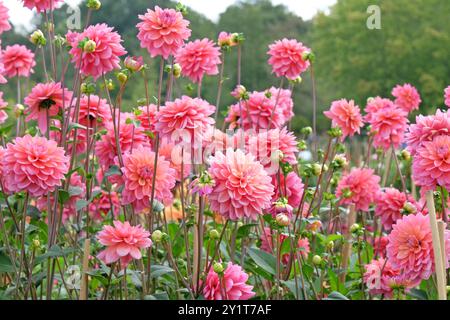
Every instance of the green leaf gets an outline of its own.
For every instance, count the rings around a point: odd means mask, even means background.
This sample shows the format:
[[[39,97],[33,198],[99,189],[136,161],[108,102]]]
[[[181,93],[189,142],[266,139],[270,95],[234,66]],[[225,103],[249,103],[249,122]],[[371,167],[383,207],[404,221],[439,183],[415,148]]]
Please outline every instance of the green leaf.
[[[254,248],[250,248],[248,252],[249,255],[259,267],[263,268],[264,270],[273,275],[277,274],[276,273],[276,260],[274,256],[258,249]]]
[[[115,175],[121,175],[121,171],[119,167],[115,165],[114,165],[110,167],[108,171],[104,174],[104,178],[105,178]]]
[[[2,252],[0,250],[0,272],[14,272],[14,268],[12,263],[9,257]]]
[[[76,201],[76,208],[77,212],[85,208],[89,205],[89,202],[83,199],[80,199]]]
[[[153,278],[157,278],[170,273],[172,273],[175,271],[171,268],[163,265],[152,265],[151,276]]]
[[[415,289],[411,289],[409,293],[410,296],[415,298],[419,300],[429,300],[427,292],[423,290],[414,288]]]
[[[41,213],[39,209],[37,207],[29,205],[27,209],[27,216],[31,217],[33,219],[39,219],[41,217]]]
[[[64,204],[70,199],[70,195],[68,191],[62,190],[58,190],[58,201],[60,204]]]
[[[169,297],[167,293],[165,292],[161,292],[163,293],[156,293],[152,295],[148,295],[143,298],[146,300],[169,300]]]
[[[256,224],[247,224],[240,227],[237,232],[237,239],[244,238],[248,237],[252,228],[253,227],[258,225]]]
[[[83,193],[83,189],[80,187],[71,186],[68,188],[68,192],[70,196],[70,197],[77,196],[81,195]]]
[[[323,299],[326,300],[350,300],[347,297],[340,293],[336,291],[335,291],[331,293],[330,293],[327,298]]]
[[[35,259],[35,265],[36,265],[49,258],[53,258],[66,256],[71,253],[75,252],[74,248],[63,249],[57,245],[54,245],[44,254],[40,256]]]

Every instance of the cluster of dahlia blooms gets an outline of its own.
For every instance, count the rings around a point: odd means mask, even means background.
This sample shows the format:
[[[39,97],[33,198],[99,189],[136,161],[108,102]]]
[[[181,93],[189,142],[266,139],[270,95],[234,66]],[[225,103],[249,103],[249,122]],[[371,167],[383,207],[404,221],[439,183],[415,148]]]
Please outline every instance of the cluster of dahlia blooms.
[[[349,298],[400,298],[425,281],[442,272],[437,260],[447,269],[450,256],[450,234],[446,229],[450,183],[450,119],[447,111],[437,110],[433,116],[418,115],[414,124],[409,124],[408,115],[419,110],[422,100],[417,89],[410,84],[394,86],[391,99],[379,96],[367,99],[366,108],[360,108],[362,97],[350,97],[332,101],[324,114],[332,128],[322,134],[308,126],[295,131],[295,92],[302,90],[300,78],[304,73],[313,72],[315,57],[311,49],[296,39],[280,39],[267,46],[267,63],[280,81],[279,86],[246,88],[246,77],[241,75],[244,35],[223,30],[216,39],[194,39],[182,4],[173,8],[150,8],[137,17],[137,36],[143,56],[128,55],[118,29],[101,22],[57,37],[54,28],[33,32],[30,45],[9,44],[0,51],[0,85],[13,78],[19,91],[10,97],[0,91],[0,256],[0,296],[28,299],[155,299],[160,297],[217,300],[280,299],[325,299],[338,293]],[[59,0],[23,0],[23,5],[41,14],[45,22],[63,3]],[[418,186],[422,195],[431,190],[435,192],[440,237],[441,255],[437,256],[432,206],[416,196]],[[237,53],[237,79],[228,78],[224,54]],[[217,76],[217,100],[208,102],[203,80]],[[0,0],[0,34],[10,30],[8,11]],[[102,6],[99,0],[88,0],[88,20]],[[136,103],[129,100],[131,88],[138,90],[141,97]],[[81,280],[76,284],[71,270],[80,267]],[[223,84],[227,78],[232,85],[232,92],[225,92]],[[445,103],[450,106],[450,88],[445,89]],[[234,99],[228,106],[223,103],[225,94]],[[362,152],[357,150],[359,140],[363,140]],[[189,81],[186,91],[180,89]]]

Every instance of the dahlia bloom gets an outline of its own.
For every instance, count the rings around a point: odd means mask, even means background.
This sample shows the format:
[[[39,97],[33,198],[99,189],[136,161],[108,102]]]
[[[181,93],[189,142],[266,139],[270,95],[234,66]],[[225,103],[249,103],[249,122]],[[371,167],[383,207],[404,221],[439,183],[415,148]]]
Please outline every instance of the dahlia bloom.
[[[120,121],[119,140],[120,149],[123,154],[128,152],[141,146],[150,147],[150,140],[145,134],[143,127],[137,127],[132,123],[127,123],[127,118],[133,118],[132,114],[122,113]],[[95,149],[95,153],[99,160],[100,165],[107,170],[110,166],[115,164],[115,159],[118,155],[113,122],[111,121],[104,124],[107,131],[96,144]]]
[[[268,209],[271,205],[271,201],[274,189],[270,177],[265,171],[262,165],[256,161],[250,153],[246,155],[240,150],[235,151],[228,149],[225,155],[219,151],[211,160],[211,166],[208,171],[210,175],[216,182],[215,186],[209,197],[211,210],[217,212],[223,216],[234,221],[244,217],[250,218],[255,221],[259,215],[262,214],[264,209]]]
[[[211,40],[205,38],[201,40],[196,40],[192,42],[188,42],[186,45],[179,49],[175,55],[175,61],[182,67],[182,74],[190,78],[195,83],[200,83],[202,80],[205,74],[210,75],[215,75],[219,73],[218,66],[221,62],[220,55],[221,55],[220,50]]]
[[[438,185],[450,189],[450,135],[441,135],[436,137],[431,141],[423,142],[418,148],[413,160],[412,168],[413,178],[417,185],[430,189]]]
[[[286,128],[280,129],[276,128],[268,131],[263,131],[256,135],[249,138],[248,145],[249,150],[256,158],[259,161],[263,164],[267,172],[271,175],[276,174],[278,171],[280,161],[286,163],[293,165],[297,164],[298,144],[295,135],[287,130]]]
[[[450,118],[447,110],[445,113],[438,109],[435,115],[425,116],[419,114],[416,118],[416,123],[410,125],[406,134],[405,139],[407,143],[407,149],[413,157],[422,143],[432,141],[436,136],[441,135],[450,135]]]
[[[273,236],[274,232],[269,228],[265,226],[264,233],[260,237],[261,243],[260,250],[270,253],[274,253],[276,246],[276,241]],[[303,259],[307,258],[310,252],[310,244],[308,238],[300,238],[297,242],[297,250]],[[281,249],[285,240],[290,241],[288,236],[280,232],[278,240],[278,245]],[[282,256],[282,263],[286,264],[289,262],[290,254],[291,253],[287,253]]]
[[[188,27],[190,23],[188,20],[183,19],[182,13],[172,9],[162,9],[156,5],[154,11],[149,9],[147,11],[144,15],[139,15],[140,22],[136,25],[139,30],[137,37],[140,41],[141,47],[147,49],[151,56],[153,58],[160,55],[165,59],[176,53],[178,49],[182,47],[184,43],[191,35],[191,31]]]
[[[371,132],[374,136],[374,140],[373,143],[374,147],[380,147],[387,151],[393,144],[394,148],[398,148],[403,141],[408,124],[407,113],[403,110],[395,106],[393,107],[384,107],[373,113],[368,117],[368,121],[371,126]]]
[[[237,44],[234,39],[234,38],[233,34],[226,32],[223,31],[219,33],[218,40],[218,45],[221,47],[229,47],[236,46]]]
[[[276,212],[274,204],[279,198],[284,197],[287,199],[287,203],[293,208],[297,208],[300,206],[301,200],[304,190],[304,185],[301,178],[295,172],[291,172],[286,175],[280,173],[280,183],[278,182],[278,178],[276,175],[272,176],[272,183],[274,187],[274,194],[272,197],[272,206],[270,212],[273,216]],[[281,193],[279,192],[281,188]]]
[[[120,57],[127,53],[121,44],[122,40],[120,35],[107,25],[103,23],[90,26],[81,33],[72,37],[70,54],[72,55],[72,61],[77,69],[81,69],[82,74],[86,76],[92,76],[95,80],[107,73],[115,69],[120,69]],[[90,40],[95,43],[95,47],[93,51],[85,52],[79,45],[80,41]]]
[[[6,188],[13,192],[27,191],[32,196],[39,197],[55,190],[56,187],[61,186],[61,181],[68,172],[69,164],[69,158],[65,156],[63,148],[58,147],[56,142],[42,137],[33,137],[28,134],[23,137],[17,137],[13,143],[8,143],[4,157],[1,159],[5,178]]]
[[[219,275],[211,268],[206,278],[206,284],[203,290],[204,297],[208,300],[248,300],[255,296],[255,292],[253,292],[253,286],[246,284],[249,277],[247,273],[243,270],[241,266],[229,262],[227,267],[222,275]]]
[[[72,93],[68,90],[61,87],[61,83],[49,82],[51,83],[39,83],[34,87],[24,101],[28,108],[24,111],[27,115],[26,121],[37,120],[40,131],[45,134],[47,130],[47,126],[49,125],[47,117],[54,117],[66,106],[70,104]]]
[[[409,84],[404,84],[403,86],[397,85],[392,91],[392,95],[396,98],[395,103],[396,105],[408,113],[414,110],[419,109],[420,104],[422,101],[420,96],[416,88]]]
[[[116,220],[118,216],[120,208],[120,203],[118,195],[115,191],[108,192],[100,189],[99,187],[95,187],[93,191],[94,193],[97,192],[99,193],[92,201],[89,205],[89,214],[91,218],[95,221],[103,221],[110,213]]]
[[[0,2],[0,35],[6,31],[8,31],[11,29],[11,25],[9,23],[9,10],[4,4],[1,0]]]
[[[396,108],[394,102],[389,99],[378,97],[374,97],[376,98],[369,98],[366,105],[365,110],[364,110],[366,114],[364,118],[364,121],[369,122],[373,121],[372,120],[372,115],[379,111],[380,110],[385,108],[387,109],[391,109]]]
[[[255,91],[249,95],[249,99],[240,103],[235,104],[230,107],[229,112],[225,120],[226,122],[230,123],[230,129],[234,129],[240,125],[244,130],[253,129],[257,130],[258,129],[281,128],[285,124],[286,119],[283,113],[284,110],[276,107],[276,96],[262,92],[257,92]]]
[[[167,142],[164,138],[160,143],[159,150],[159,156],[163,156],[167,162],[168,160],[171,168],[175,170],[175,176],[177,181],[181,181],[182,179],[181,175],[182,171],[182,163],[183,165],[183,178],[187,178],[191,172],[191,159],[189,153],[183,154],[182,151],[183,149],[181,145],[177,145],[173,143]],[[185,157],[183,164],[182,158],[182,154]]]
[[[448,107],[450,107],[450,86],[449,86],[445,89],[444,93],[445,105]]]
[[[391,230],[393,224],[395,224],[397,220],[401,219],[403,215],[403,210],[406,203],[409,202],[415,205],[415,200],[411,197],[406,195],[405,193],[401,192],[394,188],[387,188],[379,194],[376,200],[375,215],[381,218],[381,221],[385,230]]]
[[[36,9],[38,13],[50,10],[54,10],[59,2],[63,2],[63,0],[22,0],[24,4],[24,6],[31,10]]]
[[[373,243],[374,255],[383,258],[385,258],[386,254],[386,249],[388,242],[388,237],[386,236],[383,236],[379,237],[375,237],[373,241]]]
[[[364,266],[366,270],[363,279],[366,285],[369,290],[370,294],[374,295],[381,294],[387,298],[391,298],[393,294],[392,279],[400,275],[400,272],[392,267],[389,261],[383,258],[379,258],[378,260],[372,260],[370,264]]]
[[[374,174],[373,169],[366,169],[354,168],[351,172],[342,177],[338,185],[336,192],[337,197],[341,198],[340,203],[343,205],[355,204],[356,210],[368,211],[370,206],[375,200],[380,188],[379,181],[380,183],[380,177]]]
[[[174,188],[176,182],[175,177],[175,170],[170,167],[170,164],[164,157],[158,156],[158,164],[155,173],[154,169],[155,153],[149,148],[140,147],[125,155],[124,160],[124,166],[122,169],[125,187],[122,193],[122,200],[123,204],[133,204],[137,211],[142,212],[144,209],[149,208],[152,189],[153,176],[156,175],[155,182],[155,190],[154,194],[156,199],[166,204],[171,204],[173,196],[170,190]]]
[[[140,226],[131,226],[127,220],[123,223],[119,221],[113,221],[114,226],[104,226],[103,230],[98,233],[97,237],[98,241],[107,248],[99,253],[97,257],[107,264],[111,264],[120,260],[122,270],[126,268],[133,258],[138,260],[142,258],[141,249],[145,249],[152,246],[152,242],[150,238],[150,233]]]
[[[99,96],[90,94],[92,95],[82,95],[79,102],[79,107],[78,122],[84,126],[89,126],[91,128],[103,126],[107,122],[112,120],[112,117],[110,107],[106,99],[101,99]],[[71,116],[75,119],[74,115]],[[76,100],[74,103],[77,104]]]
[[[287,89],[280,89],[273,87],[272,87],[268,90],[272,96],[275,100],[275,101],[278,100],[276,107],[276,108],[280,110],[282,115],[284,116],[284,123],[286,123],[290,121],[294,116],[294,112],[293,111],[294,107],[294,103],[292,97],[292,91]]]
[[[273,72],[278,77],[286,77],[291,80],[294,80],[300,76],[303,72],[307,70],[311,63],[307,60],[304,61],[303,54],[311,51],[300,42],[293,39],[289,40],[285,38],[285,39],[277,41],[269,46],[268,54],[270,57],[268,62],[272,66]]]
[[[3,110],[8,106],[8,103],[7,102],[3,100],[3,92],[0,92],[0,124],[1,124],[5,123],[8,118],[8,114]]]
[[[141,106],[136,110],[134,114],[135,115],[134,119],[140,121],[140,124],[146,131],[151,132],[155,132],[155,128],[157,111],[157,106],[153,104],[148,105],[150,106]]]
[[[415,215],[408,215],[397,221],[388,237],[389,241],[387,248],[387,258],[394,269],[398,270],[413,283],[417,285],[422,280],[428,279],[434,271],[434,256],[432,240],[432,235],[429,217],[419,213]],[[446,240],[446,244],[449,244],[450,231],[446,231],[445,236]],[[450,257],[448,249],[445,260],[447,268]]]
[[[34,53],[22,45],[15,44],[15,45],[6,47],[1,56],[2,62],[5,68],[4,73],[7,77],[12,78],[18,76],[29,77],[31,73],[34,73],[33,67],[37,64],[34,59],[35,56]]]
[[[325,116],[332,120],[332,125],[341,129],[343,134],[340,140],[343,142],[347,136],[353,136],[355,133],[360,134],[360,128],[363,127],[364,123],[361,115],[359,106],[355,105],[353,100],[348,101],[344,99],[333,102],[329,111],[324,112]]]
[[[187,140],[194,141],[195,137],[201,137],[206,130],[208,125],[212,125],[215,123],[214,119],[210,117],[215,111],[215,107],[211,105],[206,101],[198,98],[193,98],[186,96],[181,96],[183,97],[172,102],[167,102],[166,105],[161,107],[159,112],[156,117],[155,127],[162,138],[167,138],[170,142],[175,142],[180,138],[184,138],[187,133],[189,136]]]

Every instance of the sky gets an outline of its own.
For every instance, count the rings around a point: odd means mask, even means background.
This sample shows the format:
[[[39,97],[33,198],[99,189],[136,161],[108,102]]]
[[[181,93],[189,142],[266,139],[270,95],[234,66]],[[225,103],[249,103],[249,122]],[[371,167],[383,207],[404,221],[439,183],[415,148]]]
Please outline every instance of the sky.
[[[293,12],[300,16],[306,20],[311,18],[320,10],[326,12],[328,8],[336,2],[336,0],[271,0],[275,4],[283,4],[289,8]],[[217,21],[220,14],[224,12],[228,6],[234,4],[237,0],[181,0],[182,3],[205,15],[213,21]],[[13,25],[25,27],[26,29],[30,29],[30,22],[33,16],[32,11],[23,7],[20,0],[3,0],[4,4],[10,9],[10,20]],[[65,2],[74,5],[80,2],[80,0],[66,0]]]

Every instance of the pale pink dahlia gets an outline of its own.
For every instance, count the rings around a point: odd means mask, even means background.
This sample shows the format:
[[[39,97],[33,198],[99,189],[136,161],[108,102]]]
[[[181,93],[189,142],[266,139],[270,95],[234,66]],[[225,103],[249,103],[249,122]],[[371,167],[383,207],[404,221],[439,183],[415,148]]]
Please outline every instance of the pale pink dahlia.
[[[282,197],[286,198],[289,205],[293,208],[297,208],[300,206],[301,200],[304,190],[304,185],[301,178],[295,172],[291,172],[286,175],[280,174],[279,180],[280,184],[278,181],[278,176],[276,175],[272,176],[272,183],[274,186],[274,194],[272,197],[272,206],[269,211],[274,215],[278,212],[275,207],[275,202],[279,200]]]
[[[370,294],[374,295],[381,294],[387,298],[391,298],[393,294],[392,280],[400,275],[400,272],[392,267],[389,261],[383,258],[379,258],[378,260],[372,260],[370,264],[365,265],[366,270],[364,276],[364,282],[369,290]]]
[[[94,193],[98,193],[89,205],[89,214],[92,219],[99,222],[104,220],[110,214],[113,218],[117,219],[120,209],[120,203],[118,195],[114,190],[109,192],[102,190],[101,191],[99,187],[95,187],[93,191]]]
[[[3,100],[3,92],[0,92],[0,124],[1,124],[5,123],[8,118],[8,115],[4,109],[8,106],[8,104],[7,102]]]
[[[420,104],[422,101],[420,96],[416,88],[409,84],[404,84],[403,86],[397,85],[392,91],[392,95],[396,98],[395,103],[396,105],[408,113],[414,110],[419,109]]]
[[[59,3],[64,1],[62,0],[22,0],[24,4],[24,6],[30,9],[31,10],[36,8],[37,12],[42,12],[50,10],[54,10]]]
[[[278,100],[276,107],[276,108],[280,110],[282,115],[284,116],[284,122],[286,123],[290,121],[294,116],[294,103],[292,97],[292,91],[287,89],[280,89],[273,87],[272,87],[268,90],[272,96],[275,100],[275,101]]]
[[[416,123],[409,126],[408,131],[405,136],[408,151],[414,156],[416,154],[417,150],[422,143],[432,141],[436,136],[441,135],[450,135],[450,118],[447,110],[445,113],[438,109],[435,115],[425,116],[419,114],[416,118]]]
[[[447,107],[450,107],[450,86],[448,86],[445,90],[444,92],[445,104]]]
[[[176,53],[178,49],[182,47],[184,43],[191,35],[191,31],[188,27],[190,23],[188,20],[183,19],[182,13],[172,9],[161,9],[160,7],[156,6],[154,10],[147,9],[147,13],[143,15],[139,15],[140,22],[136,25],[139,30],[137,37],[140,41],[141,47],[147,49],[152,58],[160,55],[165,59]]]
[[[38,122],[39,129],[45,134],[47,130],[48,123],[48,118],[56,116],[65,106],[69,106],[72,95],[70,91],[61,87],[61,83],[49,82],[51,83],[40,83],[36,85],[25,99],[24,101],[28,108],[24,111],[27,115],[26,121],[35,120]]]
[[[99,253],[97,257],[107,264],[111,264],[120,260],[121,268],[124,270],[133,258],[138,260],[142,258],[141,249],[145,249],[152,246],[152,242],[150,238],[150,233],[140,226],[131,226],[127,220],[123,223],[119,221],[113,221],[114,226],[104,226],[103,230],[98,233],[97,237],[98,241],[103,245],[107,247],[106,249]]]
[[[135,121],[136,120],[140,121],[140,124],[146,131],[151,132],[155,132],[155,128],[157,111],[157,106],[153,104],[148,105],[150,106],[142,106],[137,109],[134,113],[135,117]]]
[[[274,189],[270,177],[265,171],[262,165],[256,161],[250,153],[246,155],[240,150],[235,151],[228,149],[225,155],[222,153],[217,153],[211,160],[211,166],[208,171],[210,175],[216,182],[215,187],[209,197],[210,205],[212,210],[231,220],[236,220],[246,217],[256,220],[259,215],[263,214],[263,209],[268,209],[271,205],[271,200]]]
[[[34,73],[33,67],[37,64],[34,59],[35,56],[34,53],[22,45],[15,44],[15,45],[6,47],[1,56],[1,59],[5,69],[4,72],[7,77],[12,78],[18,76],[29,77],[31,73]]]
[[[162,106],[156,117],[156,122],[155,126],[161,137],[166,138],[171,142],[175,142],[182,138],[186,141],[186,134],[190,140],[194,141],[195,137],[203,134],[206,130],[208,125],[212,125],[215,123],[214,119],[210,117],[215,111],[215,107],[211,105],[206,101],[198,98],[193,98],[186,96],[181,96],[183,97],[172,102],[167,102],[165,106]]]
[[[388,237],[389,241],[387,248],[387,257],[393,268],[400,271],[404,276],[417,285],[422,280],[428,279],[434,271],[434,256],[432,240],[432,235],[429,217],[419,213],[415,215],[408,215],[397,221]],[[447,255],[445,258],[446,265],[448,268],[448,261],[450,257],[447,249]],[[448,239],[450,235],[449,231],[446,231],[446,243],[448,243]]]
[[[359,106],[355,105],[353,100],[348,101],[344,99],[333,102],[329,111],[324,112],[325,116],[332,120],[332,125],[341,129],[343,134],[340,141],[344,141],[347,136],[353,136],[355,133],[360,134],[360,129],[364,124],[360,110]]]
[[[378,97],[374,97],[376,98],[372,98],[368,99],[367,104],[365,110],[366,114],[363,120],[370,123],[373,119],[373,115],[382,109],[392,109],[396,108],[394,102],[389,99]]]
[[[205,74],[210,75],[215,75],[219,73],[218,66],[221,62],[220,55],[221,55],[220,50],[211,40],[205,38],[201,40],[196,40],[192,42],[188,42],[186,45],[179,49],[175,55],[175,59],[176,63],[179,63],[182,69],[182,74],[190,78],[195,83],[201,82]]]
[[[306,47],[299,41],[292,39],[290,40],[285,38],[285,39],[277,41],[269,46],[268,54],[270,55],[269,61],[268,61],[277,77],[286,77],[293,80],[300,76],[305,71],[306,71],[311,63],[303,58],[303,54],[310,52],[310,49]]]
[[[381,221],[385,230],[391,230],[393,224],[398,220],[402,218],[405,204],[409,202],[415,206],[415,202],[413,198],[398,190],[394,188],[386,188],[379,194],[376,200],[375,215],[381,218]],[[417,210],[420,208],[416,208]]]
[[[104,126],[107,122],[112,120],[112,117],[110,107],[106,99],[101,99],[99,96],[90,94],[92,95],[82,95],[79,102],[79,107],[78,122],[82,125],[91,128],[99,128]],[[73,110],[76,110],[74,105]],[[74,115],[71,116],[75,119]],[[76,105],[77,101],[74,101]]]
[[[227,267],[222,275],[219,275],[211,269],[206,278],[206,284],[203,290],[204,297],[208,300],[248,300],[256,295],[253,291],[253,286],[247,284],[249,276],[244,271],[241,266],[229,262]]]
[[[293,165],[297,164],[298,144],[295,135],[287,130],[286,128],[280,129],[276,128],[268,131],[262,131],[255,136],[250,136],[248,143],[248,148],[251,154],[253,154],[260,163],[263,164],[267,172],[272,175],[278,172],[280,162],[287,163]]]
[[[8,31],[11,29],[11,25],[9,23],[9,9],[4,5],[3,1],[0,1],[0,34],[5,33],[3,32]]]
[[[183,146],[168,142],[164,139],[160,141],[159,152],[159,156],[163,156],[167,162],[168,160],[171,168],[175,170],[175,176],[177,181],[182,181],[181,175],[183,172],[183,178],[187,178],[191,172],[191,160],[189,154],[183,154]],[[184,161],[182,161],[182,156],[184,156]]]
[[[403,141],[408,124],[407,113],[398,107],[392,108],[383,108],[372,114],[369,123],[371,126],[371,132],[374,136],[374,140],[373,143],[374,147],[380,147],[387,151],[393,144],[394,148],[398,148]]]
[[[424,142],[419,147],[413,159],[412,171],[414,180],[418,186],[429,188],[433,188],[438,185],[450,189],[450,135],[442,135],[440,136],[436,136],[432,141]]]
[[[344,205],[355,204],[357,210],[368,211],[370,206],[375,200],[380,188],[379,184],[380,180],[379,176],[375,175],[373,169],[366,169],[354,168],[351,172],[343,176],[338,185],[336,192],[337,197],[341,198],[340,203]]]
[[[13,143],[8,143],[5,154],[2,160],[3,169],[5,177],[5,183],[8,190],[15,192],[27,191],[32,196],[39,197],[55,190],[56,187],[61,186],[61,181],[68,172],[69,164],[69,158],[65,156],[63,148],[58,147],[56,142],[42,137],[33,137],[28,134],[23,137],[17,137]]]
[[[122,193],[122,200],[123,204],[132,204],[138,212],[149,208],[152,191],[152,184],[154,175],[156,176],[155,181],[155,189],[154,191],[155,199],[167,204],[171,203],[173,196],[171,192],[176,183],[175,176],[175,170],[170,167],[170,163],[162,156],[158,156],[158,164],[155,172],[154,164],[156,155],[152,150],[148,148],[141,147],[136,149],[130,154],[126,154],[124,158],[124,166],[122,170],[125,183],[125,187]]]
[[[95,79],[97,79],[103,75],[115,69],[120,69],[120,57],[127,53],[121,44],[122,40],[120,35],[107,25],[103,23],[90,26],[81,33],[74,36],[71,43],[72,47],[69,53],[73,56],[72,61],[77,69],[80,69],[83,75],[91,76]],[[95,44],[93,50],[86,51],[79,47],[80,41],[92,40]]]

